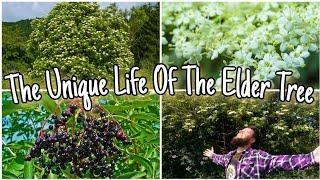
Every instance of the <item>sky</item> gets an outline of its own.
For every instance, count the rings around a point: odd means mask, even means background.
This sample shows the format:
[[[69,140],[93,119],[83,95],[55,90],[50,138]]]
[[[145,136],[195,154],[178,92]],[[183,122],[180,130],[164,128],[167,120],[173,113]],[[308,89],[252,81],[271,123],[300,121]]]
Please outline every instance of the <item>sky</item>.
[[[32,19],[38,17],[42,17],[48,14],[49,11],[53,8],[56,3],[57,2],[3,2],[2,5],[2,21],[5,22],[14,22],[25,19]],[[136,6],[140,6],[144,4],[146,2],[116,2],[117,6],[121,9],[131,9],[131,7]],[[107,7],[106,6],[110,3],[106,2],[99,2],[101,8]]]

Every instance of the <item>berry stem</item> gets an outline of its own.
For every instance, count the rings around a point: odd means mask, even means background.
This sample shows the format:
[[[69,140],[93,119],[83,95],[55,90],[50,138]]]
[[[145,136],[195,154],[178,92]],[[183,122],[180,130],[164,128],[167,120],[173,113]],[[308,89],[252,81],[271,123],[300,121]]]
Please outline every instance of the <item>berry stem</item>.
[[[59,108],[60,110],[60,106],[63,100],[59,100],[57,104],[56,105],[56,106],[53,111],[53,113],[56,113],[56,115]]]
[[[12,156],[16,157],[16,154],[10,149],[12,148],[6,147]]]
[[[49,118],[46,118],[45,122],[43,123],[41,129],[40,128],[40,132],[38,136],[38,137],[41,136],[43,135],[41,134],[45,131],[43,130],[45,126],[48,121]]]
[[[42,168],[35,164],[34,163],[34,167],[40,171],[42,171]]]

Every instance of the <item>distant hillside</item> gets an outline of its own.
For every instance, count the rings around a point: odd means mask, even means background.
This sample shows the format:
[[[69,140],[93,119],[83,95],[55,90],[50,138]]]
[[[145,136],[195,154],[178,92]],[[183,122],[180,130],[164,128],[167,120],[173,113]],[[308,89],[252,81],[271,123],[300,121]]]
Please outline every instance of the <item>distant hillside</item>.
[[[2,23],[3,27],[8,27],[8,29],[13,31],[17,29],[21,32],[21,34],[24,38],[28,38],[28,37],[30,34],[32,30],[31,27],[31,21],[34,19],[25,19],[27,20],[22,20],[15,22],[4,22]]]
[[[2,67],[3,73],[8,73],[12,71],[15,71],[19,70],[21,72],[27,72],[30,67],[33,60],[28,56],[27,49],[27,41],[31,32],[31,19],[26,19],[28,20],[23,20],[15,22],[2,22],[2,63],[3,61]]]

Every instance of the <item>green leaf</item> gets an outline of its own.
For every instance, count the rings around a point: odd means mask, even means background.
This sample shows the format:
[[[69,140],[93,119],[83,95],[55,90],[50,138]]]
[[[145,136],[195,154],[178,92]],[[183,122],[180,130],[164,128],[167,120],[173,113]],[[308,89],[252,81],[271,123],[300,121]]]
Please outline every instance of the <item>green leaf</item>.
[[[56,101],[52,100],[47,94],[42,94],[42,98],[40,102],[41,105],[45,107],[45,108],[48,112],[53,113],[59,114],[61,113],[59,108],[57,108],[58,103],[57,105]],[[55,110],[59,112],[54,112]]]
[[[135,100],[133,101],[128,101],[128,104],[129,102],[132,106],[137,107],[145,107],[150,105],[154,105],[155,103],[159,103],[159,101],[145,100]]]
[[[57,179],[59,177],[57,175],[50,172],[48,176],[48,179]]]
[[[160,143],[160,141],[158,137],[155,138],[147,142],[150,144],[159,145]]]
[[[135,124],[136,129],[137,129],[143,133],[144,132],[148,134],[153,134],[153,129],[147,126],[146,126]]]
[[[10,174],[6,173],[8,172],[3,172],[2,178],[5,179],[17,179],[18,177],[14,175]]]
[[[69,179],[72,179],[79,178],[75,175],[70,173],[70,168],[69,167],[64,170],[63,169],[61,170],[64,175]]]
[[[29,161],[25,161],[24,164],[24,178],[27,179],[32,179],[33,177],[33,171],[34,167],[33,160]]]
[[[132,154],[130,154],[131,158],[135,159],[137,162],[141,163],[141,165],[147,170],[146,174],[147,172],[147,178],[153,178],[153,167],[150,161],[143,157],[138,155]]]
[[[24,169],[24,165],[16,163],[14,163],[11,165],[11,169],[12,168],[19,171]]]
[[[6,157],[8,158],[4,158],[2,161],[3,163],[11,160],[17,158],[15,157]]]
[[[104,108],[108,111],[112,113],[115,113],[121,111],[119,112],[123,111],[128,110],[135,108],[132,106],[123,106],[109,105],[105,105]]]
[[[17,177],[17,178],[21,176],[22,175],[22,171],[18,171],[13,169],[7,169],[5,170],[7,174],[8,172],[9,176],[11,173],[11,177],[13,175]]]
[[[160,120],[153,114],[140,112],[138,113],[134,112],[130,117],[132,118],[139,119],[143,119],[148,120],[153,122],[157,122]]]
[[[2,115],[3,117],[11,114],[15,112],[17,112],[21,110],[25,110],[23,111],[34,109],[39,105],[39,103],[34,101],[35,102],[21,103],[21,102],[18,104],[14,104],[12,100],[2,100],[3,109],[2,111]]]
[[[134,171],[136,172],[129,172],[121,174],[114,178],[119,179],[134,179],[141,178],[146,176],[146,173],[144,172],[140,172]]]

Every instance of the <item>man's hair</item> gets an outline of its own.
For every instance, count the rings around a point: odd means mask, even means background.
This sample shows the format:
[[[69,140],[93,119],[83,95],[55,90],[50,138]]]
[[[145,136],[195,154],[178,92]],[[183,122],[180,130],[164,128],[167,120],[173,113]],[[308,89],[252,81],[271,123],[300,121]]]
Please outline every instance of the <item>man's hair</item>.
[[[255,141],[252,145],[252,147],[257,148],[259,148],[260,144],[260,132],[258,128],[256,126],[252,125],[248,125],[244,127],[249,128],[254,131],[253,137],[255,138]]]

